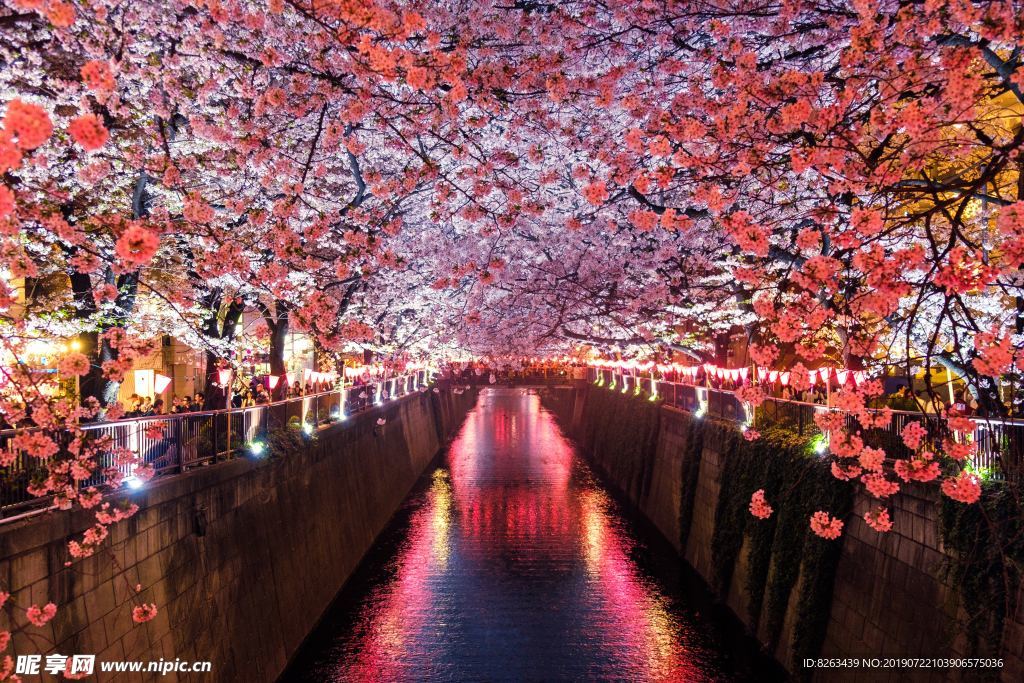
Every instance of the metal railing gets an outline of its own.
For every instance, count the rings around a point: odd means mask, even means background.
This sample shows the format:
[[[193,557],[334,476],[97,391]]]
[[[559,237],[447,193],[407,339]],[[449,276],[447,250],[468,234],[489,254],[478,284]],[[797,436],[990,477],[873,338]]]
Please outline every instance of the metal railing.
[[[79,429],[91,443],[102,443],[101,454],[93,475],[79,484],[82,488],[104,485],[107,480],[104,470],[117,467],[128,478],[136,465],[118,464],[116,456],[117,449],[128,449],[159,474],[179,472],[231,458],[254,442],[265,438],[273,431],[287,426],[316,428],[385,401],[409,394],[427,383],[426,371],[421,371],[359,386],[301,396],[270,403],[238,408],[149,416],[82,424]],[[35,497],[28,490],[34,479],[43,477],[50,463],[14,450],[12,443],[16,435],[36,428],[0,430],[0,449],[12,453],[10,466],[0,468],[0,518],[49,505],[51,499]]]
[[[743,423],[784,427],[804,436],[812,436],[822,433],[814,418],[817,413],[839,410],[828,405],[770,397],[755,410],[751,410],[732,391],[691,384],[664,381],[641,375],[622,374],[610,369],[589,368],[588,381],[629,393],[638,387],[650,394],[654,393],[666,403],[683,410]],[[976,454],[970,458],[974,468],[987,470],[993,478],[1019,480],[1024,472],[1024,419],[972,417],[977,426],[969,440],[976,445]],[[913,455],[902,440],[902,430],[912,422],[919,422],[926,432],[925,442],[938,443],[947,438],[962,442],[965,435],[952,433],[942,417],[933,413],[893,410],[891,420],[882,427],[863,427],[855,414],[846,413],[847,430],[860,436],[866,446],[884,449],[889,459],[904,459]],[[870,409],[869,414],[878,415],[883,409]]]

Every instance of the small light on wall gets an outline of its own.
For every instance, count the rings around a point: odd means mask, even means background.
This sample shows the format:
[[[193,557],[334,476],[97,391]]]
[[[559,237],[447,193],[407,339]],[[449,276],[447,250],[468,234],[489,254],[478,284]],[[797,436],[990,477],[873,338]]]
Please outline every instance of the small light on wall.
[[[133,476],[126,477],[123,481],[128,488],[132,490],[139,490],[144,486],[144,482],[136,476],[132,475]]]
[[[249,444],[249,450],[251,454],[257,457],[261,457],[264,452],[266,448],[264,443],[259,441],[254,441]]]

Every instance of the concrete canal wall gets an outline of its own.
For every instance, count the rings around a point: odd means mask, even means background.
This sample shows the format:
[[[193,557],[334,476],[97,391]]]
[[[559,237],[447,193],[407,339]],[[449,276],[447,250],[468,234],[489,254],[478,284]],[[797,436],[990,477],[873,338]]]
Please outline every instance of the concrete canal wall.
[[[0,528],[0,581],[4,590],[14,586],[13,601],[0,614],[0,628],[14,631],[8,654],[97,654],[99,660],[212,661],[213,675],[121,675],[122,680],[275,681],[425,469],[476,402],[476,390],[458,394],[445,390],[411,395],[321,429],[316,439],[281,456],[265,460],[242,458],[156,481],[130,497],[142,508],[133,518],[113,526],[107,550],[67,567],[67,540],[79,537],[93,519],[87,512],[48,513]],[[60,607],[55,619],[39,629],[26,623],[24,607],[53,601]],[[156,603],[160,613],[149,623],[135,624],[131,616],[133,586],[143,587],[136,600]]]
[[[830,475],[803,469],[808,459],[792,457],[782,466],[765,465],[774,457],[741,438],[735,425],[696,419],[689,413],[598,387],[548,390],[543,401],[578,444],[599,474],[649,519],[779,662],[801,679],[840,680],[1024,680],[1024,622],[1021,608],[1006,618],[1001,642],[983,642],[979,651],[969,647],[959,590],[951,590],[946,574],[947,558],[939,531],[940,502],[935,486],[905,486],[889,505],[895,528],[885,535],[868,528],[860,515],[876,503],[861,493],[834,493]],[[804,657],[842,658],[885,657],[949,658],[975,656],[1002,658],[1002,666],[983,673],[970,669],[874,669],[811,671],[799,665]],[[786,502],[774,501],[776,511],[768,524],[755,520],[746,509],[751,492],[773,478],[775,482],[793,480],[794,493]],[[806,530],[811,511],[824,508],[822,499],[848,512],[843,536],[837,541],[823,541]]]

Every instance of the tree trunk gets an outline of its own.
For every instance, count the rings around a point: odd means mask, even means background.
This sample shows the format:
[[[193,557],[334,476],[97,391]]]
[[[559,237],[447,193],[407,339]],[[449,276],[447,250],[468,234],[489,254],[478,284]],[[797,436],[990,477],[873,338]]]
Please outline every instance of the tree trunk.
[[[289,314],[286,302],[278,301],[275,303],[276,313],[275,319],[265,315],[270,332],[270,347],[269,356],[270,374],[281,378],[273,392],[272,396],[273,400],[282,400],[287,396],[288,384],[284,377],[286,370],[284,356],[289,328]],[[294,378],[301,382],[301,378]]]
[[[229,303],[222,320],[220,314],[222,303],[221,291],[217,290],[208,295],[205,302],[208,312],[207,317],[204,321],[203,332],[209,338],[215,340],[230,341],[234,338],[236,326],[244,310],[244,305],[237,300],[233,300]],[[208,348],[205,353],[205,387],[211,387],[219,383],[219,370],[218,363],[221,359],[214,351]],[[204,392],[204,409],[220,409],[228,407],[227,403],[228,395],[227,387],[223,387],[224,391],[218,392],[208,391]]]

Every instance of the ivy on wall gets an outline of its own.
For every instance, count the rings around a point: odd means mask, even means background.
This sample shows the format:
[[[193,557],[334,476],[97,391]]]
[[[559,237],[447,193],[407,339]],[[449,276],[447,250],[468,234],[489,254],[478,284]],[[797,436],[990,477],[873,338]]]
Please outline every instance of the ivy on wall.
[[[597,387],[590,387],[584,406],[582,442],[587,451],[591,453],[596,461],[604,466],[619,484],[628,491],[638,491],[647,479],[651,468],[659,430],[661,401],[652,401],[645,395],[632,392],[626,394]]]
[[[968,642],[968,655],[974,657],[997,656],[1003,639],[1004,618],[1015,610],[1024,561],[1024,527],[1022,523],[1021,492],[1018,487],[1008,483],[984,482],[981,500],[975,505],[965,505],[943,497],[940,510],[940,530],[947,558],[945,568],[948,585],[957,587],[960,595],[960,604],[966,617],[965,630]]]
[[[686,449],[682,458],[680,509],[680,547],[685,549],[691,528],[699,474],[704,444],[704,421],[689,419],[686,424],[685,428],[687,432]]]
[[[790,669],[799,673],[801,661],[820,652],[831,609],[832,593],[842,542],[818,538],[809,530],[809,517],[821,508],[843,519],[852,509],[852,488],[832,477],[826,460],[814,456],[807,440],[785,429],[766,429],[756,441],[745,441],[731,425],[714,426],[722,458],[721,484],[712,540],[713,587],[721,595],[726,595],[746,541],[746,576],[742,587],[747,599],[749,624],[756,630],[762,625],[771,650],[776,648],[791,604],[795,605],[791,649],[793,657]],[[752,517],[748,508],[752,493],[763,487],[777,512],[765,521]]]

